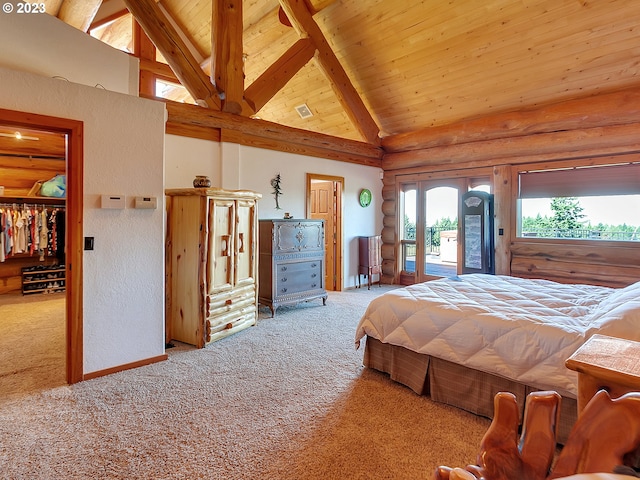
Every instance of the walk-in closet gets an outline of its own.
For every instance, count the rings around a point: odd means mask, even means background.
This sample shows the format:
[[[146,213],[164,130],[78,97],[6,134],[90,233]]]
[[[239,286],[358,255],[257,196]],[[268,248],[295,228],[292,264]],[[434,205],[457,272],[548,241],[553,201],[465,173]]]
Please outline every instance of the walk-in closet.
[[[66,220],[66,176],[67,134],[36,130],[8,124],[0,126],[0,391],[5,396],[41,388],[66,384],[66,278],[67,274],[65,258]]]

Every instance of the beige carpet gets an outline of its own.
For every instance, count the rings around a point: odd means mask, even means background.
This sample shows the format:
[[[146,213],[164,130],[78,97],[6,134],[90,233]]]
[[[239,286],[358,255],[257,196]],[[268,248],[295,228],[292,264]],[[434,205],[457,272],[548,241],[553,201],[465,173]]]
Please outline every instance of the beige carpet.
[[[44,295],[24,295],[18,294],[0,295],[0,394],[5,396],[15,392],[25,392],[64,385],[66,381],[65,366],[65,297],[63,293]]]
[[[437,464],[460,466],[473,461],[489,421],[415,395],[411,390],[390,381],[386,376],[362,367],[362,350],[355,351],[353,341],[356,324],[371,298],[389,287],[331,293],[325,307],[319,300],[294,307],[281,307],[274,318],[269,318],[268,310],[261,310],[259,325],[198,350],[184,344],[168,350],[168,361],[72,385],[49,385],[45,368],[42,388],[34,390],[32,381],[24,382],[25,390],[9,394],[4,383],[0,403],[0,479],[430,479]],[[0,324],[6,323],[5,312],[0,305]],[[21,342],[27,354],[30,347]]]

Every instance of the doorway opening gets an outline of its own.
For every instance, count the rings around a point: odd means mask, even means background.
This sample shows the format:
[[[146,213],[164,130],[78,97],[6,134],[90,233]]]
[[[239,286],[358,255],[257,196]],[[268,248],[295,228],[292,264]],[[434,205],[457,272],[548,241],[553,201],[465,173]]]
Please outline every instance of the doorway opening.
[[[472,178],[463,178],[404,182],[399,185],[399,209],[401,221],[399,228],[399,283],[405,285],[456,275],[460,270],[461,258],[459,217],[460,201],[463,194],[470,190],[491,191],[490,179],[484,177]]]
[[[458,198],[461,185],[459,181],[447,182],[426,182],[421,182],[402,184],[400,194],[401,217],[403,221],[401,227],[401,284],[408,284],[456,274],[458,254],[457,240],[458,230]]]
[[[66,196],[64,218],[64,268],[65,334],[64,346],[65,352],[65,372],[66,382],[70,384],[83,380],[82,268],[82,233],[83,189],[83,123],[79,121],[24,112],[0,109],[0,124],[11,130],[18,131],[22,129],[42,132],[43,138],[48,132],[52,138],[64,136],[64,155],[66,159]],[[23,190],[18,188],[12,192],[4,191],[4,198],[10,201],[11,193],[17,198],[28,197],[29,191],[25,196]],[[16,157],[15,162],[21,161]],[[35,139],[38,135],[32,135]]]
[[[313,219],[321,219],[325,221],[325,283],[327,291],[342,291],[343,275],[342,205],[342,200],[344,188],[344,177],[331,176],[308,173],[307,178],[307,194],[306,217]]]

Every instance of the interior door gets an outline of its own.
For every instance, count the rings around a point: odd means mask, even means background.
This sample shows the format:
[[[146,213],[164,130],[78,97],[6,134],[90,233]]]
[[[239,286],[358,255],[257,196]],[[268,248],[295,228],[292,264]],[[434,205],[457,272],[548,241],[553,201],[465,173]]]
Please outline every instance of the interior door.
[[[333,181],[313,181],[311,185],[311,218],[316,219],[321,219],[325,221],[325,262],[326,266],[325,279],[326,290],[336,290],[335,260],[336,256],[336,239],[335,216],[335,186]]]

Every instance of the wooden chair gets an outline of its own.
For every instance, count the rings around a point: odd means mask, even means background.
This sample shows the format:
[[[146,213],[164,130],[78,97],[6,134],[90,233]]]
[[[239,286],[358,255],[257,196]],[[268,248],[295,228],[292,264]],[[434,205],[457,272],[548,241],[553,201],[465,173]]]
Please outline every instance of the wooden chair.
[[[631,466],[637,464],[636,452],[640,447],[640,392],[633,392],[613,400],[606,391],[600,389],[586,406],[571,431],[568,439],[554,463],[556,444],[556,428],[559,416],[561,397],[553,391],[531,393],[526,401],[522,433],[518,441],[518,429],[519,419],[515,396],[505,392],[498,393],[494,399],[494,419],[482,439],[476,465],[469,465],[464,468],[437,467],[435,474],[435,480],[550,480],[569,476],[580,473],[612,473],[615,468],[624,465]]]

